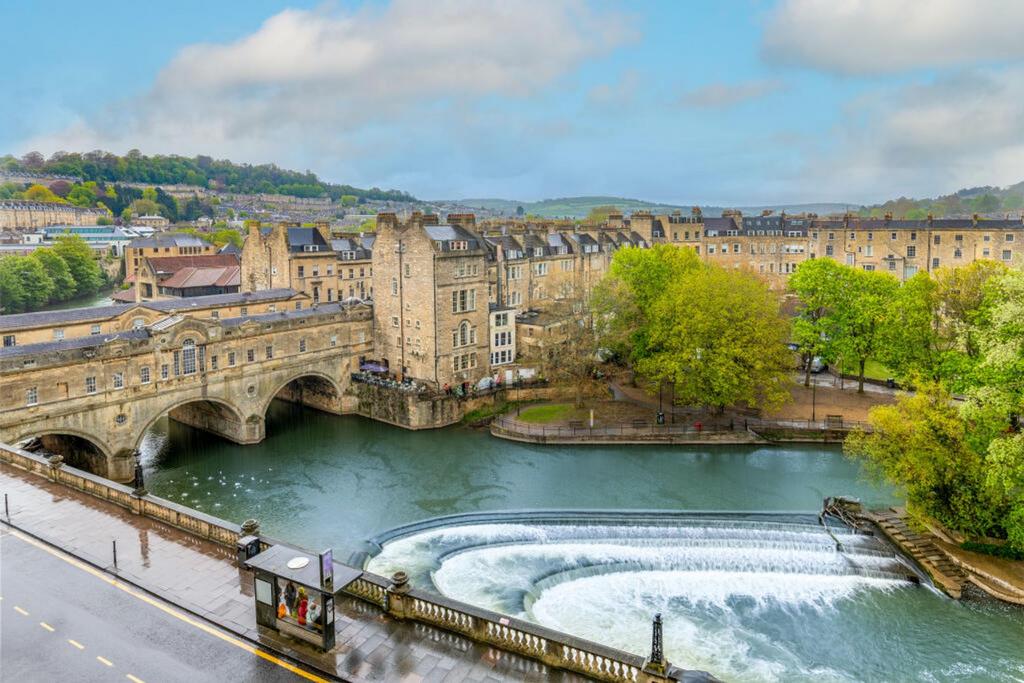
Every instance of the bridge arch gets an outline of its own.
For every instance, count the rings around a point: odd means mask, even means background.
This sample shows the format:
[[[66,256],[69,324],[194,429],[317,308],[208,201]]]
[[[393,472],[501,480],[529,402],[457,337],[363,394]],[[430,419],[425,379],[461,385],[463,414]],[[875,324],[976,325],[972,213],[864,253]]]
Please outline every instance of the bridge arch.
[[[26,429],[13,443],[19,443],[32,438],[38,438],[45,451],[62,456],[67,465],[102,476],[109,477],[111,473],[110,466],[113,454],[110,446],[102,438],[82,430],[57,426],[50,428],[46,427]]]
[[[273,400],[277,398],[287,401],[297,403],[326,412],[337,414],[342,414],[342,389],[337,379],[324,372],[306,369],[294,373],[284,381],[276,384],[276,388],[265,397],[259,412],[260,417],[265,417]]]
[[[166,416],[174,420],[202,430],[210,432],[236,443],[254,443],[263,439],[263,423],[255,424],[246,420],[244,411],[232,402],[218,397],[201,395],[176,399],[155,412],[136,433],[134,437],[134,448],[138,449],[146,434],[160,418]]]

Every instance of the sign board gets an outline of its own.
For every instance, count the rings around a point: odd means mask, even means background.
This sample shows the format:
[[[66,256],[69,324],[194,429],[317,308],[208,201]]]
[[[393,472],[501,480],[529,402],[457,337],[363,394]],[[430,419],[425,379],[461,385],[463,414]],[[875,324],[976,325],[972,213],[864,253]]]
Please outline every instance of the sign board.
[[[329,589],[333,587],[333,554],[332,549],[327,549],[319,554],[320,564],[320,582],[322,587]]]

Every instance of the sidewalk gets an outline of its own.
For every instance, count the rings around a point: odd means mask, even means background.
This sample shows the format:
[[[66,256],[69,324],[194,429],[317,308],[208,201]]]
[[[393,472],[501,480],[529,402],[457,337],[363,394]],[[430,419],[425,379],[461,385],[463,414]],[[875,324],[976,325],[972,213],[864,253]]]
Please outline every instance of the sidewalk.
[[[536,661],[495,649],[428,625],[394,620],[375,607],[354,598],[339,596],[336,602],[337,647],[329,653],[320,653],[304,644],[256,627],[251,572],[237,567],[231,551],[52,482],[0,462],[0,492],[8,495],[12,525],[108,571],[164,600],[196,614],[244,638],[347,681],[400,681],[408,683],[450,681],[545,681],[574,682],[588,679],[548,668]],[[113,567],[113,540],[117,540],[117,569]]]

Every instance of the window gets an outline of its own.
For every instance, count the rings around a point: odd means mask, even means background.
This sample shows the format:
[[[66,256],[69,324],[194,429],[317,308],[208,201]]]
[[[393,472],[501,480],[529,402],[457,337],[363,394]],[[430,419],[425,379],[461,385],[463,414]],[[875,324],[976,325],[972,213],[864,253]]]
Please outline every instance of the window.
[[[217,310],[215,310],[211,312],[211,317],[214,319],[219,319],[221,313]]]
[[[932,259],[932,267],[933,269],[938,268],[940,263],[940,259],[936,257]]]
[[[196,370],[196,348],[195,341],[191,339],[186,339],[182,345],[182,370],[185,375],[195,374]]]
[[[509,267],[508,272],[508,280],[517,280],[522,278],[522,265],[514,265]]]
[[[26,392],[26,405],[33,406],[38,404],[38,391],[37,387],[29,387]]]
[[[544,262],[534,264],[534,273],[539,276],[547,275],[548,271],[548,263]]]
[[[218,368],[218,357],[216,354],[212,354],[210,358],[211,364],[211,369],[213,370],[217,370]]]
[[[90,330],[90,334],[93,335],[97,335],[101,334],[101,325],[99,324],[92,324]]]
[[[962,242],[963,240],[963,235],[961,234],[956,234],[953,239],[957,242]]]
[[[911,232],[910,235],[910,240],[912,241],[916,241],[916,232]]]
[[[897,240],[897,232],[891,232],[890,237],[891,240]]]
[[[833,232],[829,232],[828,235],[827,239],[830,240],[834,240],[835,238],[835,233]]]
[[[132,328],[137,330],[144,328],[146,323],[145,318],[141,317],[137,317],[132,320]]]
[[[476,293],[475,289],[456,290],[452,292],[452,311],[456,313],[475,310],[475,301]]]
[[[306,338],[301,338],[299,341],[298,349],[300,353],[306,352],[307,348]]]
[[[317,266],[313,266],[312,271],[312,276],[314,277],[318,277],[319,275],[319,267]]]
[[[936,246],[937,245],[941,244],[941,235],[937,234],[933,236],[933,242]]]
[[[267,311],[270,312],[276,312],[276,304],[272,303],[268,305]]]
[[[240,310],[240,316],[244,316],[248,315],[248,311],[247,307],[241,307]]]
[[[53,330],[53,340],[59,341],[64,339],[64,329],[58,328]]]
[[[864,264],[863,266],[863,270],[868,271],[874,271],[876,267],[872,264]]]
[[[236,362],[236,355],[234,351],[228,351],[228,366],[231,367],[235,366]]]
[[[169,364],[161,364],[161,379],[166,380],[169,378]]]
[[[12,347],[16,346],[16,336],[12,334],[8,335],[3,335],[3,347]]]
[[[1012,259],[1012,251],[1007,249],[1008,250],[1002,250],[1002,260],[1007,261],[1013,260]]]
[[[888,268],[891,272],[896,270],[896,263],[895,259],[890,258],[887,262],[888,264]]]
[[[867,235],[867,239],[868,241],[872,241],[873,239],[873,232],[868,232]]]
[[[866,248],[866,256],[873,256],[873,245],[867,245]]]
[[[1013,242],[1015,237],[1013,233],[1007,233],[1005,236],[1005,242]]]
[[[411,267],[409,263],[404,263],[403,266],[404,276],[407,277],[411,277]]]
[[[306,277],[305,276],[304,270],[304,266],[299,265],[297,269],[297,277],[302,278]]]
[[[982,250],[982,254],[984,258],[986,258],[990,257],[991,250],[987,247]]]
[[[827,245],[826,246],[826,256],[833,256],[834,254],[834,249],[833,245],[829,244]]]
[[[118,372],[113,374],[112,380],[113,388],[116,389],[122,389],[124,386],[124,373]]]
[[[140,384],[149,384],[151,380],[150,368],[147,366],[143,366],[145,367],[140,368]]]
[[[273,345],[265,345],[265,359],[269,360],[273,359]]]
[[[392,326],[396,328],[400,326],[400,321],[399,316],[392,316],[391,318],[391,322]]]
[[[250,348],[246,352],[246,359],[249,364],[255,361],[255,350]]]
[[[507,326],[508,322],[508,313],[500,313],[495,314],[494,321],[495,327],[502,327]]]
[[[464,240],[453,240],[449,242],[449,246],[450,250],[455,251],[462,251],[468,249],[468,242]]]
[[[87,394],[95,394],[97,390],[96,376],[89,376],[85,378],[85,390]]]
[[[396,277],[392,277],[391,282],[391,291],[393,296],[398,296],[398,281]]]
[[[983,241],[986,242],[990,242],[991,240],[991,236],[987,234],[983,236]]]
[[[908,245],[906,249],[906,254],[907,258],[916,258],[916,246],[912,245]]]
[[[846,261],[847,265],[853,265],[855,260],[855,255],[852,253],[848,253],[846,256]]]
[[[330,338],[330,346],[334,348],[337,344],[337,336],[333,334]]]
[[[954,259],[958,259],[962,258],[962,251],[959,247],[954,250]]]

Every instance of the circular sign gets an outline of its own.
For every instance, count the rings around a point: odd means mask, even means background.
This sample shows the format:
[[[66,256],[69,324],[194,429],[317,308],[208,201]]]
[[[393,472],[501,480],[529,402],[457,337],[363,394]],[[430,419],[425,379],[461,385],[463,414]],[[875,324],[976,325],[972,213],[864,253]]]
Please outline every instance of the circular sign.
[[[294,557],[287,562],[287,567],[291,569],[300,569],[306,567],[309,563],[309,557]]]

